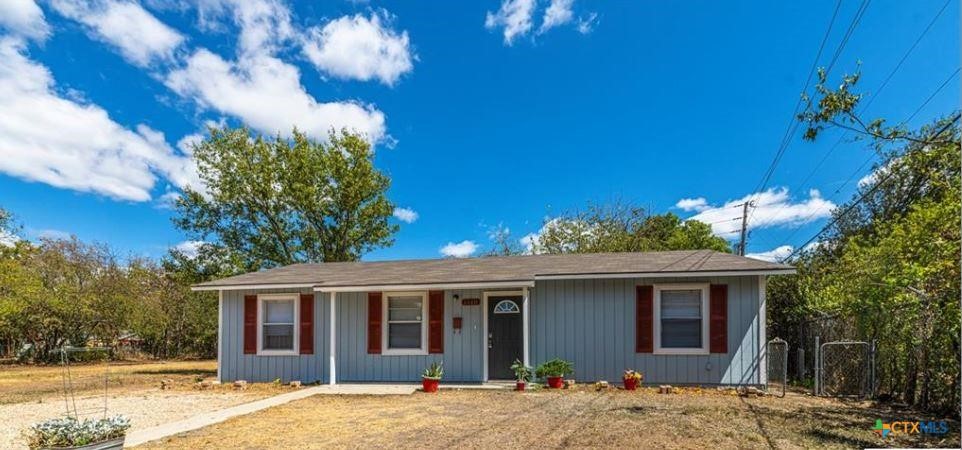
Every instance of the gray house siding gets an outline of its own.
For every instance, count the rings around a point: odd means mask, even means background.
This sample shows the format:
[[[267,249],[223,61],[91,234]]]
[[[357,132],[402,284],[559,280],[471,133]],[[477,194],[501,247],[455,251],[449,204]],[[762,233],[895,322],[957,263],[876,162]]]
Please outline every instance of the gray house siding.
[[[328,342],[329,304],[322,294],[315,294],[314,317],[314,355],[273,356],[261,356],[243,353],[243,341],[244,296],[252,294],[285,293],[310,293],[310,290],[271,289],[262,290],[223,291],[221,299],[219,366],[221,381],[246,380],[253,382],[269,382],[279,378],[283,382],[298,380],[306,383],[316,381],[326,382],[328,373]]]
[[[530,361],[534,365],[557,356],[574,362],[576,380],[620,380],[622,370],[630,368],[644,372],[647,383],[698,384],[764,384],[765,376],[759,353],[764,347],[763,321],[760,317],[758,276],[659,279],[596,279],[539,281],[530,290]],[[445,294],[444,353],[413,356],[367,355],[367,293],[338,293],[336,303],[336,377],[338,382],[382,381],[386,382],[419,381],[421,371],[433,361],[444,361],[446,382],[477,382],[483,379],[483,306],[465,306],[452,298],[483,298],[482,290],[447,290]],[[704,355],[660,355],[635,353],[635,286],[643,284],[687,283],[708,282],[728,285],[728,353]],[[314,354],[291,356],[243,355],[243,297],[248,294],[293,292],[276,290],[223,291],[219,357],[220,376],[223,381],[242,379],[256,382],[301,380],[328,382],[328,369],[330,294],[315,293]],[[463,328],[457,332],[452,328],[453,317],[463,317]]]
[[[462,306],[460,301],[455,302],[452,296],[457,295],[461,298],[481,298],[482,292],[475,290],[450,290],[445,292],[444,329],[444,353],[413,356],[367,354],[367,293],[339,293],[336,300],[337,326],[337,381],[419,381],[422,370],[435,361],[444,361],[445,381],[478,382],[482,380],[482,309],[478,306]],[[459,333],[452,328],[452,317],[463,317],[463,327]]]
[[[531,292],[530,313],[531,364],[536,364],[557,356],[574,362],[574,379],[619,381],[625,368],[644,372],[646,383],[701,384],[760,384],[764,381],[758,369],[760,333],[758,276],[713,278],[600,279],[539,281]],[[635,353],[635,286],[671,283],[700,283],[728,284],[728,353],[704,355],[660,355]]]

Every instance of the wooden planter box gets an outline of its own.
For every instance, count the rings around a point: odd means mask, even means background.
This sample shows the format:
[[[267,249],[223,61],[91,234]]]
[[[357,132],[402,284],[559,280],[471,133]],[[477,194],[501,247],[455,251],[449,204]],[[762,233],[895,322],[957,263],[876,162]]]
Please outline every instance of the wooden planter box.
[[[124,447],[125,437],[119,437],[111,440],[98,442],[99,443],[93,443],[81,446],[61,447],[50,447],[42,449],[44,450],[120,450]]]

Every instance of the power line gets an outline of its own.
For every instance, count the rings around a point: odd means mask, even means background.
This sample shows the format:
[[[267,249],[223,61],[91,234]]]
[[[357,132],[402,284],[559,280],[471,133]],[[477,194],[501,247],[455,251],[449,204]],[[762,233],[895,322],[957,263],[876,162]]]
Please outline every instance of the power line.
[[[787,261],[797,254],[834,225],[857,206],[894,176],[895,171],[889,171],[873,185],[870,189],[863,193],[840,213],[834,216],[832,220],[818,232],[804,243],[796,248],[788,255],[781,262]],[[932,140],[938,137],[956,123],[957,123],[962,115],[956,113],[955,117],[944,126],[928,140]]]
[[[766,188],[780,161],[789,147],[800,124],[797,118],[802,101],[802,97],[800,96],[793,111],[790,121],[782,140],[769,167],[759,183],[753,191],[752,195],[756,196]],[[837,47],[832,59],[825,72],[829,74],[846,46],[872,0],[863,0],[855,14],[845,34]],[[803,92],[807,96],[815,69],[823,51],[841,4],[841,0],[837,5],[809,73]],[[810,108],[812,101],[812,97],[809,97],[805,109]],[[746,220],[750,221],[754,214],[754,209]]]

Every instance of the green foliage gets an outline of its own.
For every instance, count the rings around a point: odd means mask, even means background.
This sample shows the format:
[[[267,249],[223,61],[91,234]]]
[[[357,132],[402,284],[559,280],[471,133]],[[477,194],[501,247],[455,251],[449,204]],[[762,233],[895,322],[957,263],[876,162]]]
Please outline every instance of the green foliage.
[[[120,415],[98,419],[87,419],[79,420],[73,417],[56,418],[32,425],[27,433],[28,445],[30,449],[45,449],[50,448],[84,446],[123,437],[130,426],[130,420]]]
[[[225,129],[210,128],[208,137],[193,148],[200,177],[208,187],[206,193],[187,189],[177,202],[175,224],[198,240],[214,242],[203,256],[216,256],[220,263],[237,265],[235,272],[248,271],[302,262],[354,261],[367,251],[392,244],[397,226],[388,222],[394,208],[385,195],[390,183],[389,178],[374,167],[371,146],[357,134],[331,132],[328,143],[314,142],[295,129],[292,139],[253,137],[247,129]]]
[[[863,120],[856,113],[860,96],[850,89],[858,82],[858,75],[844,77],[838,90],[825,89],[825,74],[820,75],[818,108],[799,117],[810,125],[805,137],[815,140],[826,127],[840,127],[862,136],[883,158],[874,168],[875,180],[861,187],[853,200],[835,211],[837,222],[818,243],[793,262],[799,270],[797,276],[772,278],[767,290],[774,334],[792,339],[807,320],[820,316],[844,323],[857,334],[846,338],[877,340],[879,393],[927,410],[956,411],[960,398],[960,315],[962,220],[959,132],[954,119],[941,119],[917,130],[905,130],[901,125],[889,127],[883,119]],[[850,213],[839,215],[850,207]]]
[[[535,375],[540,379],[544,379],[548,377],[561,377],[573,373],[573,364],[569,361],[558,358],[555,358],[538,365],[535,371]]]
[[[566,214],[545,222],[540,234],[533,244],[533,253],[577,253],[653,251],[699,249],[710,249],[730,253],[730,247],[727,241],[712,234],[710,226],[697,221],[684,221],[674,214],[650,215],[641,207],[617,203],[603,206],[590,205],[587,209]]]
[[[421,373],[423,378],[440,380],[443,376],[444,371],[443,368],[443,363],[434,362]]]
[[[522,382],[526,382],[530,381],[532,375],[532,371],[531,367],[524,365],[520,360],[516,359],[510,368],[515,374],[517,381]]]

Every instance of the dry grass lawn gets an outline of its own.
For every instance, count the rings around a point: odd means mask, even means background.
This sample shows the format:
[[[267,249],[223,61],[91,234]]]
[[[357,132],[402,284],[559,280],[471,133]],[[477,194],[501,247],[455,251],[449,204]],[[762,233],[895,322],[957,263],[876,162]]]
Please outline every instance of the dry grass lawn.
[[[198,377],[203,378],[216,376],[216,361],[206,360],[199,361],[143,362],[132,363],[120,362],[112,362],[108,365],[101,363],[71,366],[71,371],[74,381],[75,393],[86,394],[102,391],[105,371],[108,373],[108,392],[115,393],[146,387],[158,387],[161,380],[172,380],[176,386],[192,385]],[[47,366],[0,366],[0,404],[7,404],[41,400],[53,397],[61,400],[63,391],[63,371],[59,365]]]
[[[876,407],[867,402],[844,402],[791,393],[785,398],[744,398],[713,390],[687,389],[678,394],[660,395],[653,390],[596,392],[585,386],[573,390],[518,393],[507,391],[443,391],[439,394],[417,393],[411,396],[316,396],[145,445],[141,448],[230,448],[234,449],[347,447],[354,448],[523,448],[604,447],[651,448],[855,448],[883,446],[959,446],[959,424],[953,420],[950,435],[944,438],[916,437],[881,440],[871,429],[876,419],[934,419]]]

